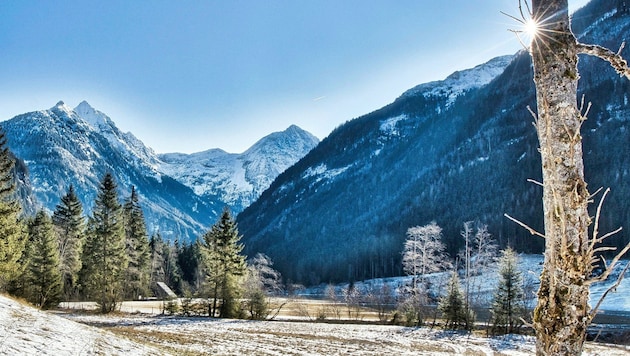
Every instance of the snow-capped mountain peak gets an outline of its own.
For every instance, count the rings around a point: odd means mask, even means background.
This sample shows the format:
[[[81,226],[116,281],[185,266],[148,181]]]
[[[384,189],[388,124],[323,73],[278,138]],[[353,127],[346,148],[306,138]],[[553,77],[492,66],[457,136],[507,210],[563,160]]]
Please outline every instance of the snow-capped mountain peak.
[[[234,213],[240,212],[261,194],[279,174],[302,157],[319,142],[315,137],[295,126],[283,132],[271,134],[258,142],[244,154],[231,154],[219,149],[213,149],[191,155],[179,154],[165,154],[160,157],[131,133],[123,133],[108,116],[83,101],[74,109],[60,101],[50,109],[22,114],[2,123],[10,149],[28,166],[34,195],[44,209],[52,212],[68,185],[73,185],[89,214],[100,180],[106,172],[114,173],[124,196],[134,185],[141,195],[150,233],[158,229],[165,237],[180,236],[192,239],[213,221],[224,205],[230,205]]]
[[[267,188],[277,176],[300,159],[320,142],[316,137],[296,126],[292,125],[284,131],[271,133],[258,141],[242,154],[228,153],[219,149],[213,149],[188,155],[179,153],[164,154],[158,155],[162,163],[160,170],[191,188],[199,195],[218,194],[231,206],[234,212],[239,212],[253,202]]]
[[[77,114],[87,122],[93,129],[98,130],[106,127],[111,128],[111,121],[106,115],[99,111],[93,108],[90,104],[83,100],[74,110]]]
[[[145,146],[142,142],[129,132],[125,133],[121,132],[112,120],[105,114],[95,109],[86,101],[82,101],[73,111],[92,128],[92,130],[101,134],[114,146],[118,147],[123,152],[129,152],[129,155],[138,157],[145,164],[154,171],[158,160],[154,151],[150,148]]]
[[[320,141],[315,136],[295,125],[291,125],[286,130],[269,134],[258,141],[242,154],[247,156],[282,149],[287,154],[286,150],[290,150],[299,155],[302,156],[315,146]]]
[[[62,113],[69,116],[70,115],[72,115],[73,111],[73,110],[62,101],[61,100],[50,109],[50,111]]]
[[[447,106],[450,106],[458,96],[469,90],[478,88],[487,84],[503,72],[516,55],[507,55],[493,58],[487,62],[476,66],[473,68],[454,72],[445,79],[440,81],[437,81],[421,84],[403,93],[402,97],[422,95],[426,97],[435,96],[447,96]]]
[[[54,210],[64,192],[72,185],[83,203],[85,211],[89,214],[99,187],[99,182],[107,171],[113,173],[118,183],[121,198],[127,195],[133,185],[143,200],[143,207],[150,234],[158,230],[166,237],[179,236],[193,238],[210,223],[219,204],[214,197],[204,199],[194,194],[192,190],[171,178],[165,177],[157,170],[158,160],[154,152],[130,133],[122,133],[106,115],[91,107],[87,102],[82,102],[74,111],[61,101],[50,109],[22,114],[2,123],[2,129],[6,132],[8,145],[12,152],[27,165],[34,193],[41,207],[50,212]]]

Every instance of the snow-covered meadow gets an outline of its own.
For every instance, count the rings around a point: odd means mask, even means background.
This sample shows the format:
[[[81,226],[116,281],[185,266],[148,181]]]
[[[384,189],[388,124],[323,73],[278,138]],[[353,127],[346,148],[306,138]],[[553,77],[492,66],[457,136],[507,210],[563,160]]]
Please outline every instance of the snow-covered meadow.
[[[419,328],[341,321],[329,316],[326,322],[315,322],[317,310],[322,310],[321,301],[295,299],[286,305],[276,321],[257,321],[214,319],[203,317],[182,317],[157,315],[161,310],[159,303],[136,302],[124,303],[121,313],[110,315],[79,313],[70,310],[50,312],[41,311],[0,295],[0,355],[166,355],[173,354],[196,355],[336,355],[344,354],[367,355],[535,355],[534,339],[528,336],[510,335],[487,338],[485,334],[444,331],[440,329]],[[625,279],[615,292],[609,293],[600,311],[606,315],[624,314],[625,319],[630,311],[630,280]],[[630,346],[604,344],[588,342],[585,347],[585,355],[630,355]],[[497,282],[496,271],[490,271],[470,281],[481,299],[488,297]],[[540,272],[541,255],[522,255],[520,269],[533,278]],[[376,288],[386,283],[393,287],[405,283],[405,277],[366,281],[354,284],[356,288]],[[613,275],[611,280],[593,287],[593,301],[597,300],[617,278]],[[304,290],[304,295],[322,293],[325,286]],[[307,317],[299,309],[310,302],[312,314]],[[606,327],[628,329],[628,324],[617,324]],[[81,303],[77,307],[89,307],[89,303]],[[341,290],[348,287],[340,284],[336,289]]]
[[[161,354],[160,349],[137,343],[125,338],[121,338],[110,332],[66,319],[49,312],[41,311],[4,296],[0,295],[0,355],[132,355],[156,355]]]
[[[510,335],[491,338],[456,332],[385,325],[315,323],[311,322],[230,320],[225,319],[170,317],[135,314],[104,315],[90,314],[59,314],[39,311],[23,305],[8,298],[0,296],[0,354],[5,355],[223,355],[455,355],[531,355],[535,354],[533,337]],[[630,355],[630,347],[587,343],[585,350],[585,355]]]

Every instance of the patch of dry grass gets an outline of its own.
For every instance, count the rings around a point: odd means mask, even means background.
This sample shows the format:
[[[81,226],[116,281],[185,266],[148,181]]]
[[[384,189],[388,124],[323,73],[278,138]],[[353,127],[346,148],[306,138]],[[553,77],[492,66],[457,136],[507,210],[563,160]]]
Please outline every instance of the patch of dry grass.
[[[131,326],[119,326],[117,327],[108,327],[104,328],[117,335],[121,336],[139,343],[163,350],[167,353],[169,353],[186,356],[199,355],[199,351],[186,350],[186,345],[192,344],[196,341],[193,335],[163,331],[138,329],[137,327]]]

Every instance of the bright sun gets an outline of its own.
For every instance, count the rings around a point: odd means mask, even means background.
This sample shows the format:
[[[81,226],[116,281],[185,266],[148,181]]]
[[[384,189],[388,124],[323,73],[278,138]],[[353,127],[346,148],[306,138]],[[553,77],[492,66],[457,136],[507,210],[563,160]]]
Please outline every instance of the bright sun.
[[[533,39],[536,35],[538,31],[538,25],[536,21],[530,18],[530,19],[525,22],[524,25],[524,31],[528,37]]]

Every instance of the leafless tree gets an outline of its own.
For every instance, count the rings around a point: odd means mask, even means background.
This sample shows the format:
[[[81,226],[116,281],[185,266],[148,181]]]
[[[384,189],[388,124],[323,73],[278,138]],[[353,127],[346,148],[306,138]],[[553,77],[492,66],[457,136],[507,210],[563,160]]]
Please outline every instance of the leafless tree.
[[[330,308],[331,312],[337,320],[341,319],[341,315],[342,313],[340,299],[337,293],[335,286],[331,284],[330,284],[325,288],[325,293],[327,298],[331,303],[331,304]]]
[[[445,247],[441,240],[442,238],[441,232],[442,230],[434,221],[429,224],[424,226],[418,226],[409,228],[407,232],[407,239],[405,242],[402,262],[405,273],[414,277],[413,289],[416,290],[418,283],[424,284],[426,274],[444,270],[450,266],[448,259],[445,252]]]
[[[259,288],[269,295],[275,295],[280,294],[284,289],[281,274],[273,268],[273,262],[270,257],[261,253],[257,253],[248,264],[249,272],[257,283]]]
[[[533,324],[536,334],[538,355],[579,355],[582,351],[587,327],[597,310],[598,306],[591,310],[589,306],[589,286],[593,283],[606,279],[617,261],[629,249],[630,245],[621,250],[609,265],[605,263],[605,271],[600,277],[592,277],[593,266],[601,261],[599,255],[608,248],[599,245],[614,232],[599,236],[598,221],[605,193],[602,197],[594,220],[589,215],[587,208],[593,197],[588,191],[584,176],[581,129],[589,109],[578,108],[577,86],[579,77],[578,68],[578,54],[592,55],[609,62],[620,75],[630,78],[630,70],[621,55],[599,46],[579,43],[571,30],[568,9],[568,0],[532,0],[531,12],[527,2],[519,0],[523,24],[530,15],[537,28],[530,47],[534,70],[534,80],[536,88],[537,114],[530,110],[535,119],[535,125],[538,135],[542,165],[543,188],[544,234],[536,231],[521,223],[532,233],[545,238],[545,256],[538,294],[538,304],[534,311]],[[593,233],[589,236],[589,226],[594,221]]]
[[[497,254],[498,246],[496,241],[488,231],[487,225],[478,223],[474,234],[473,225],[473,221],[467,221],[464,225],[461,235],[465,242],[464,250],[460,252],[459,256],[464,263],[465,277],[465,305],[467,310],[472,306],[479,304],[480,290],[481,286],[478,282],[478,278],[474,277],[480,275],[489,269],[497,259]],[[477,297],[476,300],[471,300],[471,293],[476,292]]]
[[[280,295],[284,290],[281,279],[280,273],[273,268],[273,262],[266,254],[258,253],[248,262],[246,278],[244,280],[244,287],[246,300],[252,319],[265,319],[272,313],[272,320],[280,311],[280,310],[287,302],[286,300],[278,305],[274,307],[271,302],[269,296],[274,295]]]

